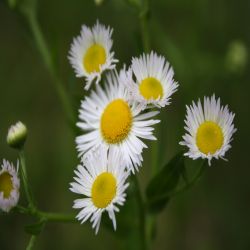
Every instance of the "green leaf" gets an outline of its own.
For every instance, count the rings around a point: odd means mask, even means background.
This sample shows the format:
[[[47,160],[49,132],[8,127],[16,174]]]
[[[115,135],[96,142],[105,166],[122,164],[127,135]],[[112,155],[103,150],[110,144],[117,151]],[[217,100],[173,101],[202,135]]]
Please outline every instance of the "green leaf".
[[[180,152],[172,159],[163,168],[150,182],[148,186],[146,191],[147,201],[148,208],[150,212],[156,213],[161,211],[167,204],[169,200],[171,192],[173,192],[177,186],[180,178],[183,174],[185,170],[185,166],[184,161],[183,152]]]
[[[45,225],[45,221],[44,220],[40,220],[39,222],[29,225],[25,226],[25,230],[28,234],[35,235],[39,235],[43,229]]]

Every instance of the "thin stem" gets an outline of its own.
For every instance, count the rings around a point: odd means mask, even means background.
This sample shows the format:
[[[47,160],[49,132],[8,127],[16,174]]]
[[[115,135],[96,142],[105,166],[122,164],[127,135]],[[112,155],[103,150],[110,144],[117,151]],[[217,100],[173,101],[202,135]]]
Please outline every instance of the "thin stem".
[[[30,239],[27,247],[26,250],[32,250],[36,239],[38,237],[34,235],[32,235]]]
[[[39,211],[38,210],[37,215],[38,215],[43,218],[47,220],[48,221],[53,222],[57,222],[74,223],[78,221],[75,219],[75,215],[73,214],[54,213],[50,213]]]
[[[17,208],[20,213],[26,214],[32,216],[34,216],[42,220],[49,222],[58,222],[73,223],[77,222],[77,221],[74,214],[55,213],[46,212],[36,209],[37,208],[32,209],[28,208],[18,205]]]
[[[149,11],[149,0],[144,0],[142,7],[142,8],[139,14],[140,24],[140,25],[143,47],[144,52],[148,53],[150,50],[150,39],[148,27]],[[146,240],[145,245],[149,248],[151,247],[153,231],[155,227],[156,222],[156,218],[155,215],[149,214],[146,215],[144,211],[144,219],[146,226],[146,228],[144,224],[145,230],[144,228],[145,240]],[[152,142],[151,147],[151,176],[153,176],[157,173],[158,167],[158,144],[154,142]]]
[[[49,50],[42,32],[40,28],[39,24],[37,21],[36,15],[32,12],[27,11],[23,11],[23,13],[26,18],[33,36],[34,40],[43,60],[45,65],[52,76],[54,78],[52,82],[54,85],[56,91],[61,102],[67,117],[67,118],[72,126],[75,122],[75,117],[72,105],[69,100],[69,97],[65,89],[61,83],[61,81],[58,77],[51,55],[51,53]]]
[[[139,16],[140,22],[140,26],[142,38],[144,52],[149,52],[150,48],[150,38],[148,29],[148,25],[149,9],[149,0],[144,0],[141,11],[140,10]]]
[[[141,247],[142,250],[146,250],[147,249],[146,238],[146,230],[145,226],[146,226],[145,208],[143,198],[141,193],[140,188],[139,182],[136,176],[134,175],[132,175],[133,181],[134,179],[135,189],[135,193],[138,206],[139,220],[140,231]]]
[[[21,166],[21,174],[23,183],[26,196],[29,206],[32,209],[36,208],[35,207],[31,190],[30,189],[27,176],[26,165],[24,153],[24,151],[22,150],[19,151],[19,155]]]

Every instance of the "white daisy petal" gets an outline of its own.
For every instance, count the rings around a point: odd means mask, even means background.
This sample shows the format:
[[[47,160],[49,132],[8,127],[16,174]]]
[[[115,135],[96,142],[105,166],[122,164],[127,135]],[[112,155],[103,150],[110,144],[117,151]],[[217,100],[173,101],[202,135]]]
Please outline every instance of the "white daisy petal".
[[[142,158],[141,156],[143,149],[147,147],[140,138],[151,140],[157,139],[153,135],[153,130],[152,126],[160,122],[151,118],[158,114],[158,111],[142,112],[140,104],[131,103],[129,100],[129,95],[126,88],[122,83],[121,76],[124,73],[121,71],[120,75],[112,72],[107,75],[106,88],[102,89],[99,85],[96,91],[92,91],[89,97],[82,102],[79,112],[79,116],[80,122],[77,123],[77,126],[84,130],[85,134],[81,135],[76,138],[77,149],[84,162],[87,155],[101,146],[106,146],[113,153],[119,154],[125,160],[125,164],[128,169],[133,171],[141,165]],[[85,104],[89,102],[89,106]]]
[[[89,219],[96,233],[98,232],[100,226],[102,214],[103,212],[107,211],[112,222],[115,230],[116,230],[116,225],[115,212],[120,211],[115,205],[123,205],[126,196],[125,192],[128,186],[126,182],[129,175],[129,172],[125,169],[124,161],[120,155],[114,152],[108,154],[108,149],[105,147],[100,147],[97,151],[92,154],[90,154],[82,167],[78,166],[75,172],[77,181],[70,184],[71,186],[70,190],[84,196],[83,198],[77,199],[74,202],[73,208],[81,210],[76,217],[82,224]],[[89,193],[85,193],[85,189],[90,190]],[[78,178],[82,176],[82,180]]]
[[[227,150],[231,147],[230,142],[232,141],[232,137],[236,130],[234,126],[233,121],[235,114],[229,111],[227,106],[224,107],[220,105],[220,100],[218,97],[217,101],[214,94],[211,98],[205,96],[204,99],[203,108],[200,99],[196,105],[193,101],[191,106],[187,106],[187,112],[185,120],[185,129],[187,132],[183,137],[183,141],[180,142],[180,144],[188,147],[189,151],[184,154],[184,155],[194,159],[200,158],[208,160],[210,166],[212,158],[220,159],[219,158],[225,159],[223,158]]]
[[[71,64],[75,71],[77,77],[85,77],[86,81],[85,89],[88,90],[93,82],[94,80],[97,85],[101,79],[102,73],[107,70],[111,70],[115,68],[115,63],[119,62],[114,57],[114,52],[111,52],[112,44],[113,43],[111,38],[113,30],[101,24],[97,21],[93,28],[91,29],[84,25],[82,27],[81,32],[79,36],[73,39],[69,53],[68,57]]]
[[[163,56],[158,56],[156,53],[152,52],[149,54],[144,54],[138,58],[133,58],[131,68],[127,71],[124,70],[122,74],[122,81],[127,87],[130,95],[130,99],[139,103],[143,105],[144,108],[152,106],[152,105],[160,108],[170,104],[170,99],[172,94],[177,91],[178,83],[174,81],[173,77],[175,73]]]
[[[19,200],[19,196],[20,180],[18,176],[18,162],[17,164],[17,168],[15,168],[13,164],[3,159],[2,168],[0,172],[0,209],[6,212],[9,212],[12,208],[16,206]]]

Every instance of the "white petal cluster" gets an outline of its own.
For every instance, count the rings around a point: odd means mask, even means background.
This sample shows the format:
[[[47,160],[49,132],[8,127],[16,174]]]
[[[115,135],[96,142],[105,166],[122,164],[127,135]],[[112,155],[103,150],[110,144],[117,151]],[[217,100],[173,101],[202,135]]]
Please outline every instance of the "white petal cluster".
[[[1,165],[2,169],[0,171],[0,209],[6,212],[9,212],[12,208],[16,206],[19,200],[19,196],[20,180],[18,176],[18,162],[17,164],[17,168],[14,167],[14,165],[6,160],[3,160],[2,167]],[[4,189],[10,189],[7,195],[5,194],[6,190]],[[8,187],[3,187],[8,184]]]

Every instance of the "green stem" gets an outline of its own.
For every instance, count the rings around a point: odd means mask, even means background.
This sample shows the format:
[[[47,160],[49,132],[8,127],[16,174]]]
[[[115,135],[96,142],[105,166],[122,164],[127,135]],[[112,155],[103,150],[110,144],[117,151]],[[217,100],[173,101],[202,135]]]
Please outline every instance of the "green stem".
[[[52,58],[51,53],[49,50],[42,32],[38,23],[36,15],[32,12],[28,11],[22,11],[22,12],[26,18],[33,36],[34,40],[43,60],[45,65],[53,78],[52,82],[54,85],[56,91],[63,107],[68,120],[72,126],[75,124],[75,117],[71,102],[68,100],[70,100],[68,95],[65,89],[61,83],[61,81],[58,77]]]
[[[149,9],[149,0],[144,0],[141,11],[140,10],[139,16],[140,22],[140,26],[142,38],[144,52],[149,52],[150,50],[150,38],[148,28]]]
[[[32,250],[36,239],[38,237],[34,235],[32,235],[29,242],[27,247],[26,250]]]
[[[140,230],[139,228],[140,234],[141,248],[142,250],[146,250],[147,249],[146,240],[146,221],[145,208],[143,198],[141,193],[140,188],[139,182],[136,176],[134,175],[132,175],[133,181],[134,179],[135,189],[135,193],[138,206],[139,220],[139,224]]]
[[[24,187],[25,192],[29,206],[32,209],[36,208],[35,207],[33,198],[32,193],[30,189],[27,176],[26,165],[24,153],[24,151],[22,150],[19,151],[19,155],[21,166],[21,174]]]
[[[32,209],[28,208],[18,205],[17,208],[19,212],[27,215],[34,216],[44,221],[51,222],[58,222],[73,223],[77,222],[77,221],[74,214],[55,213],[52,213],[41,211],[36,208]]]
[[[140,22],[140,26],[142,39],[143,47],[144,52],[147,53],[150,51],[150,39],[148,27],[149,15],[149,0],[144,0],[139,16]],[[146,247],[150,249],[152,243],[153,231],[155,227],[156,222],[156,218],[155,215],[149,214],[145,214],[145,211],[144,214],[144,220],[146,225],[144,231],[145,236],[144,236],[146,241],[145,243]],[[152,142],[151,147],[151,176],[153,176],[157,173],[158,167],[158,146],[156,142]]]
[[[70,223],[74,223],[78,221],[75,219],[75,215],[73,214],[54,213],[50,213],[39,211],[38,210],[37,215],[40,215],[38,216],[47,220],[47,221],[54,222],[59,222]]]

